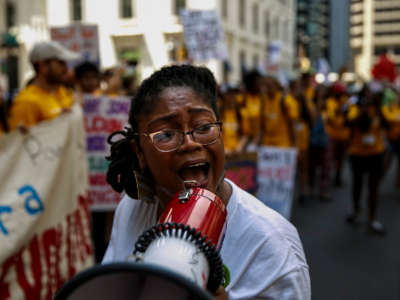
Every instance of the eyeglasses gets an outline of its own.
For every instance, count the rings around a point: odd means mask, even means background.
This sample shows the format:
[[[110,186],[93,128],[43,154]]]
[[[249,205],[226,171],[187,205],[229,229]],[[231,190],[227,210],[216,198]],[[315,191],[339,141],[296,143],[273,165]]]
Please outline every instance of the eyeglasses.
[[[181,130],[173,129],[168,129],[151,133],[136,133],[136,135],[144,135],[149,137],[155,148],[161,152],[171,152],[176,150],[183,144],[185,135],[190,134],[193,140],[194,141],[202,145],[209,145],[215,143],[219,137],[221,132],[221,128],[222,122],[216,122],[212,123],[208,123],[197,127],[187,132]]]

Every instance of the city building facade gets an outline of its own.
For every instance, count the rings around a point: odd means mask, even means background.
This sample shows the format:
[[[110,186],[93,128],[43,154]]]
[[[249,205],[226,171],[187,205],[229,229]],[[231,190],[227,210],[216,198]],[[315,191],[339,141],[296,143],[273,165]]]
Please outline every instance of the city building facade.
[[[305,56],[310,60],[311,65],[315,68],[318,60],[322,59],[329,60],[329,21],[330,17],[329,2],[328,0],[297,0],[297,44],[303,51]]]
[[[351,58],[350,53],[349,27],[350,21],[350,4],[349,0],[343,0],[339,1],[331,0],[329,3],[329,9],[330,13],[329,22],[329,60],[332,71],[336,72],[340,72],[344,70],[350,71],[351,64],[350,59]]]
[[[352,0],[350,14],[350,42],[351,50],[354,61],[354,71],[359,74],[365,79],[370,79],[372,66],[375,64],[380,54],[384,51],[388,51],[389,55],[399,67],[400,65],[400,1],[396,0]]]
[[[139,62],[138,66],[140,77],[145,77],[161,66],[175,62],[184,44],[183,28],[179,14],[180,9],[217,10],[224,31],[229,57],[226,63],[220,61],[194,62],[204,64],[211,68],[219,81],[227,80],[231,82],[240,82],[243,70],[257,67],[264,71],[268,58],[268,48],[271,42],[280,42],[280,69],[287,71],[291,71],[295,57],[295,23],[296,1],[292,0],[134,0],[103,1],[95,0],[0,0],[0,7],[11,7],[14,15],[12,30],[20,43],[18,66],[20,77],[20,84],[26,82],[32,72],[27,56],[30,49],[36,41],[50,39],[49,28],[65,26],[77,23],[84,24],[98,25],[100,60],[102,68],[118,65],[125,53],[136,54]],[[0,18],[0,32],[7,30]]]

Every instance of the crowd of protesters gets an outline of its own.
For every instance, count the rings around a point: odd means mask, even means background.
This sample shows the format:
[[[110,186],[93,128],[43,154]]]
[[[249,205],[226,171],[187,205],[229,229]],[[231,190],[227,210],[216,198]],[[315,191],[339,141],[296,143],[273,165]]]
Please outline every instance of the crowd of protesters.
[[[225,148],[228,155],[233,155],[246,151],[255,151],[258,146],[295,147],[298,151],[298,179],[299,195],[298,200],[302,205],[307,199],[318,198],[323,201],[331,200],[330,188],[343,186],[342,174],[345,159],[349,157],[352,174],[352,209],[346,219],[351,224],[359,223],[361,217],[361,193],[364,183],[365,174],[368,178],[368,228],[372,233],[385,234],[385,227],[377,220],[379,184],[397,156],[397,170],[396,185],[400,188],[400,91],[388,81],[374,81],[362,83],[345,83],[340,80],[327,84],[317,84],[312,73],[304,73],[289,82],[285,88],[279,81],[270,76],[263,76],[257,71],[250,71],[244,77],[242,86],[220,86],[221,110]]]
[[[131,96],[135,93],[136,81],[136,76],[127,76],[123,65],[102,70],[95,64],[87,61],[77,64],[72,68],[68,68],[68,63],[76,61],[80,57],[73,52],[69,51],[56,42],[42,42],[36,44],[30,53],[29,59],[34,71],[33,77],[28,81],[13,100],[9,104],[4,98],[4,93],[0,85],[0,134],[11,131],[17,128],[24,131],[38,122],[51,119],[68,110],[74,102],[81,102],[84,94],[105,95],[110,98],[124,96]]]
[[[346,219],[350,224],[358,223],[362,214],[360,202],[364,181],[364,175],[368,175],[368,228],[372,233],[383,234],[387,231],[378,220],[379,187],[383,177],[395,160],[397,160],[397,186],[400,187],[400,91],[387,82],[371,82],[360,85],[345,84],[341,80],[328,84],[317,84],[313,72],[303,73],[284,86],[275,77],[253,70],[244,74],[242,82],[237,85],[221,84],[219,88],[221,120],[223,124],[223,136],[226,154],[231,157],[244,152],[255,152],[259,146],[294,147],[298,150],[298,171],[299,203],[303,204],[313,198],[317,198],[325,202],[331,200],[331,188],[343,185],[342,175],[345,159],[349,156],[352,173],[352,193],[353,207]],[[34,77],[21,91],[12,103],[11,108],[6,106],[0,95],[0,134],[18,128],[25,133],[33,125],[43,120],[51,119],[68,110],[74,101],[82,101],[82,94],[106,95],[112,98],[124,95],[131,96],[135,94],[136,86],[136,78],[133,73],[126,76],[126,68],[116,67],[101,71],[94,63],[84,62],[76,66],[71,76],[67,69],[67,61],[75,57],[55,43],[44,42],[32,50],[30,59],[35,71]]]

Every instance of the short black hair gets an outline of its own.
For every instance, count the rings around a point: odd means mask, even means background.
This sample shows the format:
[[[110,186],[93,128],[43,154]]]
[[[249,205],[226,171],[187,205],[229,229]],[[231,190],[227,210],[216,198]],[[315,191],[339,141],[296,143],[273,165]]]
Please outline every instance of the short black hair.
[[[111,140],[115,133],[108,138],[111,145],[111,154],[106,158],[111,161],[107,173],[107,182],[118,192],[125,191],[131,198],[138,198],[138,193],[135,180],[134,171],[140,171],[138,160],[131,146],[132,139],[138,142],[134,133],[138,133],[138,121],[141,115],[148,113],[154,108],[160,94],[166,89],[172,87],[185,87],[190,88],[201,97],[204,102],[212,108],[219,120],[219,114],[217,104],[217,84],[215,78],[210,70],[204,67],[188,65],[175,65],[162,68],[143,81],[131,102],[131,106],[129,114],[129,123],[130,127],[125,131],[116,133],[122,134],[124,138],[115,142]]]
[[[84,75],[86,73],[92,72],[98,74],[99,74],[99,70],[96,64],[93,63],[88,61],[86,61],[77,65],[74,69],[74,71],[76,79],[81,79]]]
[[[256,86],[256,80],[263,77],[262,76],[261,73],[256,69],[255,69],[248,72],[244,75],[243,82],[245,87],[247,91],[251,92],[255,92]]]

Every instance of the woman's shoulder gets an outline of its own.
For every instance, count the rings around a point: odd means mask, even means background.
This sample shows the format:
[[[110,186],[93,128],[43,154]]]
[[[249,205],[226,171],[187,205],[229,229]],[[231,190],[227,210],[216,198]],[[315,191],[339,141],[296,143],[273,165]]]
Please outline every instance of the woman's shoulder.
[[[231,199],[232,203],[228,203],[228,219],[227,230],[221,252],[223,260],[230,270],[232,278],[232,284],[228,287],[228,291],[242,296],[247,299],[262,295],[266,297],[273,293],[272,289],[284,286],[289,293],[299,294],[296,288],[300,283],[304,282],[304,286],[309,286],[308,267],[302,245],[296,229],[291,223],[276,212],[266,206],[259,200],[232,183],[233,194]],[[269,270],[267,276],[265,270]],[[295,299],[303,299],[301,296]]]
[[[116,214],[121,215],[121,214],[126,215],[132,215],[132,213],[137,214],[141,214],[154,211],[157,206],[156,200],[152,202],[143,201],[139,199],[134,199],[129,196],[125,194],[120,201],[116,209]]]
[[[240,213],[241,217],[248,216],[250,222],[260,223],[259,225],[263,227],[267,226],[273,229],[279,229],[282,227],[286,227],[291,230],[295,230],[294,226],[286,219],[281,215],[266,205],[260,200],[253,195],[247,192],[239,187],[234,183],[230,182],[232,186],[233,192],[233,197],[231,197],[232,203],[232,208],[234,208],[236,213]],[[230,205],[228,203],[228,211]]]
[[[263,241],[268,244],[268,248],[272,247],[276,247],[282,250],[284,248],[290,248],[296,252],[303,253],[303,249],[297,229],[290,222],[277,212],[267,206],[254,196],[250,194],[233,184],[232,186],[234,198],[232,204],[231,219],[228,225],[232,224],[236,228],[235,233],[239,239],[246,235],[252,236],[254,240]],[[229,204],[228,206],[228,215],[229,213]]]

